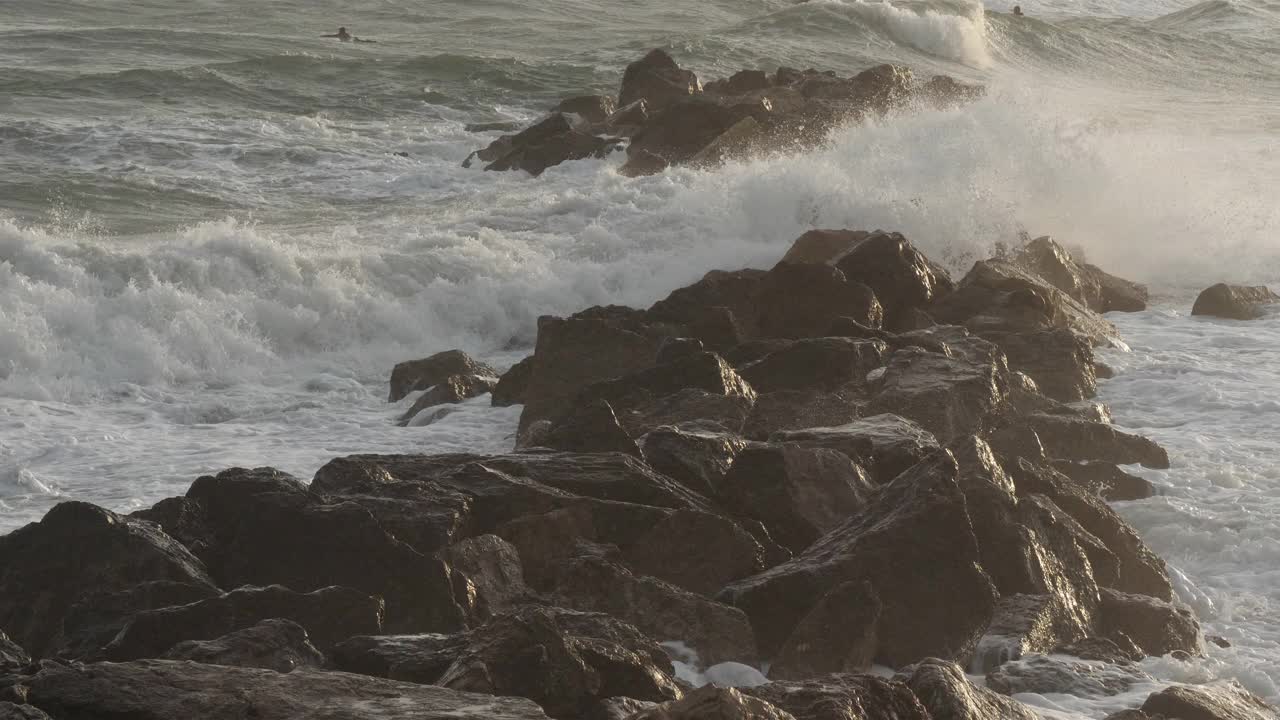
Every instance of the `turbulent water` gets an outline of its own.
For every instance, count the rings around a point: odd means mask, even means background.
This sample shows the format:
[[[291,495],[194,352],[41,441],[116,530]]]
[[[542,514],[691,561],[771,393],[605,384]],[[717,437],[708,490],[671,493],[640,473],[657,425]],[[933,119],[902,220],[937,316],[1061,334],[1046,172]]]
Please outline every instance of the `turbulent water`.
[[[362,3],[322,2],[11,0],[0,15],[0,532],[31,522],[58,500],[77,497],[126,511],[184,491],[194,476],[228,466],[270,464],[305,477],[341,453],[507,449],[519,409],[491,410],[483,397],[428,427],[394,428],[384,382],[393,363],[457,346],[504,365],[527,353],[537,318],[610,301],[644,306],[710,269],[771,265],[799,232],[814,226],[897,229],[956,271],[1022,231],[1053,235],[1113,272],[1150,283],[1160,302],[1150,312],[1115,318],[1134,350],[1107,358],[1121,373],[1101,389],[1119,424],[1153,436],[1172,450],[1173,470],[1147,474],[1165,494],[1120,508],[1178,573],[1180,593],[1232,647],[1193,662],[1147,661],[1161,680],[1236,678],[1272,701],[1280,700],[1280,447],[1280,316],[1249,324],[1192,320],[1186,313],[1195,290],[1216,281],[1280,283],[1280,6],[1261,0],[1139,0],[1023,1],[1024,18],[962,2],[726,0],[653,2],[458,0]],[[838,131],[826,147],[800,156],[630,180],[615,173],[620,158],[564,164],[539,177],[462,169],[459,161],[491,137],[465,132],[466,122],[534,119],[562,95],[615,90],[623,66],[651,47],[664,47],[706,80],[744,67],[809,66],[850,73],[885,60],[988,84],[987,98],[961,110],[922,113]],[[1051,717],[1096,717],[1139,698],[1135,694],[1102,701],[1024,696]],[[377,44],[343,44],[319,38],[342,24]]]

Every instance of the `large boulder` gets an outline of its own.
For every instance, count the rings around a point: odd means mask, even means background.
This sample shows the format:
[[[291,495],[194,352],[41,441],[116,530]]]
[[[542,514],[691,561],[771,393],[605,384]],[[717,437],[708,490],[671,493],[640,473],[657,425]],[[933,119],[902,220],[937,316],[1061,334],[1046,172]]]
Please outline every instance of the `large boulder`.
[[[392,681],[339,672],[327,672],[304,668],[286,674],[266,669],[234,667],[167,660],[147,660],[124,663],[70,664],[44,663],[36,674],[21,678],[29,702],[62,720],[92,720],[100,718],[129,718],[133,720],[169,720],[182,717],[198,717],[202,720],[243,720],[247,712],[259,720],[295,720],[299,718],[324,718],[328,720],[474,720],[541,720],[547,717],[535,703],[525,699],[471,693],[440,687]]]
[[[781,262],[790,263],[833,264],[871,234],[866,231],[823,229],[813,229],[806,232],[794,240]]]
[[[1005,354],[1010,370],[1024,372],[1035,382],[1038,389],[1052,399],[1067,403],[1080,401],[1096,396],[1097,373],[1092,344],[1085,338],[1068,329],[1052,329],[1014,332],[995,330],[982,332],[981,337],[993,343]]]
[[[504,407],[524,403],[526,394],[533,370],[533,356],[528,356],[509,368],[506,372],[502,373],[496,384],[491,391],[491,404],[495,407]]]
[[[1147,438],[1117,430],[1109,424],[1093,422],[1077,417],[1038,413],[1024,418],[1025,423],[1038,434],[1049,458],[1056,460],[1099,462],[1118,464],[1140,464],[1147,467],[1165,470],[1170,466],[1167,452],[1153,441]]]
[[[35,658],[45,657],[56,645],[63,631],[63,619],[85,593],[119,591],[150,581],[167,581],[216,588],[203,563],[182,545],[150,523],[125,517],[87,503],[73,501],[58,504],[41,519],[0,538],[0,627]]]
[[[602,95],[586,95],[572,97],[564,99],[552,109],[552,113],[563,113],[577,116],[594,125],[601,124],[618,109],[615,97]]]
[[[979,553],[957,478],[957,465],[950,453],[939,453],[881,488],[867,509],[823,537],[799,556],[757,575],[729,584],[720,597],[744,610],[751,619],[763,652],[770,655],[782,647],[801,621],[825,595],[843,584],[869,582],[883,603],[875,662],[897,667],[930,656],[966,658],[990,620],[997,600],[996,590],[979,564]],[[948,587],[948,603],[940,604],[933,600],[936,587]]]
[[[1109,275],[1095,266],[1077,262],[1068,251],[1050,237],[1045,236],[1033,240],[1017,252],[1015,260],[1026,269],[1036,274],[1077,301],[1098,313],[1117,311],[1135,312],[1145,309],[1148,293],[1144,286]]]
[[[1252,320],[1262,315],[1266,306],[1280,301],[1280,297],[1264,286],[1251,287],[1247,286],[1230,285],[1219,283],[1201,292],[1193,305],[1192,314],[1239,320]]]
[[[1028,707],[986,688],[970,683],[959,665],[929,657],[900,675],[928,710],[933,720],[1038,720],[1039,716]]]
[[[714,486],[717,502],[735,513],[754,518],[764,524],[773,539],[794,553],[801,552],[819,538],[865,508],[873,488],[864,471],[842,453],[824,448],[809,448],[788,444],[752,445],[739,453],[730,469]]]
[[[1002,358],[997,361],[975,361],[910,347],[893,352],[889,359],[888,366],[878,383],[868,411],[872,414],[888,413],[907,418],[917,423],[945,443],[962,436],[978,433],[991,426],[1010,391],[1009,375]]]
[[[704,322],[714,314],[727,311],[739,336],[727,345],[737,345],[740,341],[753,339],[759,336],[755,297],[760,283],[766,271],[755,269],[745,269],[736,271],[713,270],[707,273],[695,283],[672,291],[666,298],[655,303],[648,311],[648,316],[655,321],[688,324]],[[709,343],[708,347],[717,347],[716,343]]]
[[[23,666],[31,662],[31,659],[24,649],[9,639],[7,635],[0,631],[0,671],[13,667]]]
[[[495,377],[483,375],[451,375],[428,389],[419,396],[410,408],[399,419],[398,424],[402,426],[412,425],[419,414],[428,409],[442,405],[459,403],[465,400],[491,392],[498,382]]]
[[[566,411],[566,415],[600,400],[607,401],[624,425],[628,424],[627,418],[638,411],[642,416],[655,400],[688,390],[697,390],[717,396],[740,397],[747,401],[754,401],[756,393],[749,383],[727,362],[719,355],[705,351],[681,356],[669,362],[587,386],[574,400],[576,409]]]
[[[248,628],[236,631],[212,640],[190,640],[179,643],[168,650],[161,659],[190,661],[209,664],[270,669],[279,672],[290,672],[300,667],[321,667],[325,657],[309,642],[307,631],[295,622],[283,619],[268,619]]]
[[[812,448],[825,448],[840,451],[866,470],[876,484],[886,484],[903,472],[921,461],[940,448],[935,436],[914,422],[894,414],[880,414],[862,418],[835,427],[812,427],[801,430],[776,432],[770,438],[771,442],[789,443]]]
[[[891,330],[911,329],[910,314],[912,310],[925,309],[938,297],[952,291],[953,284],[945,269],[931,261],[900,233],[889,233],[878,230],[867,235],[833,261],[850,281],[864,283],[872,289],[884,309],[885,327]]]
[[[904,683],[872,675],[835,674],[799,681],[777,681],[751,688],[744,688],[743,692],[767,701],[789,712],[799,720],[933,720],[915,695]]]
[[[1153,719],[1162,717],[1179,720],[1273,720],[1277,715],[1278,710],[1233,681],[1199,686],[1176,685],[1149,696],[1141,707],[1141,711]]]
[[[1155,486],[1147,479],[1128,473],[1111,463],[1083,463],[1068,461],[1054,461],[1053,468],[1068,477],[1073,481],[1112,502],[1146,499],[1156,494]]]
[[[594,135],[576,126],[572,119],[562,112],[557,112],[515,135],[501,140],[502,145],[498,148],[488,148],[489,154],[497,157],[484,168],[495,171],[523,170],[534,176],[540,175],[548,168],[570,160],[604,157],[618,144],[618,140]]]
[[[244,587],[216,597],[184,605],[144,611],[135,615],[105,649],[106,659],[117,661],[159,657],[170,648],[182,642],[212,640],[237,631],[248,629],[265,620],[282,619],[294,622],[308,631],[316,646],[325,651],[348,636],[381,632],[383,607],[380,599],[348,588],[331,587],[300,594],[281,585],[263,587]]]
[[[623,108],[644,99],[650,111],[656,111],[678,100],[700,93],[702,88],[697,76],[693,72],[683,69],[666,52],[656,48],[639,60],[628,65],[624,72],[617,105]]]
[[[386,599],[386,627],[392,631],[450,631],[465,627],[467,614],[454,597],[455,578],[446,563],[420,552],[390,534],[368,509],[354,502],[329,502],[292,477],[268,467],[250,470],[235,468],[197,479],[183,498],[168,500],[138,515],[156,522],[196,552],[222,587],[280,583],[301,593],[338,584]]]
[[[883,324],[883,312],[876,293],[863,282],[849,280],[840,269],[822,264],[780,262],[761,278],[756,297],[757,307],[756,319],[760,333],[763,337],[794,339],[826,336],[836,318],[850,318],[867,327],[878,328]]]
[[[33,706],[25,704],[18,705],[13,703],[0,701],[0,720],[52,720],[49,716],[41,710]]]
[[[795,627],[770,665],[770,677],[776,680],[801,680],[831,673],[848,673],[868,670],[873,663],[878,647],[879,624],[883,610],[881,601],[870,582],[840,584],[824,595]]]
[[[618,696],[661,702],[678,698],[681,694],[670,674],[672,665],[660,647],[631,626],[603,615],[550,608],[527,607],[497,617],[481,627],[461,635],[371,636],[352,638],[334,650],[334,664],[340,669],[433,685],[456,690],[531,698],[553,717],[576,718],[590,711],[598,700]]]
[[[616,452],[643,458],[642,453],[637,443],[622,426],[612,406],[607,400],[597,397],[574,408],[549,426],[547,430],[537,441],[537,445],[557,450],[581,453],[601,453]]]
[[[715,487],[728,471],[737,455],[747,446],[745,441],[719,427],[691,423],[687,424],[661,426],[642,437],[641,444],[646,459],[650,466],[694,491],[708,497],[712,496]]]
[[[221,591],[208,585],[166,581],[150,581],[123,590],[97,591],[84,594],[68,611],[63,620],[61,640],[50,654],[67,659],[100,659],[102,649],[110,643],[137,613],[155,609],[183,605],[219,596]]]
[[[772,108],[767,100],[728,102],[719,98],[700,96],[673,101],[653,114],[646,125],[633,136],[626,152],[633,158],[654,156],[670,164],[694,162],[696,157],[702,162],[709,162],[711,158],[709,148],[718,140],[731,133],[742,134],[741,123],[748,120],[763,121],[771,114]]]
[[[626,565],[638,573],[656,577],[700,595],[711,596],[731,582],[755,574],[790,555],[776,546],[761,527],[761,532],[749,531],[739,523],[717,514],[692,511],[676,511],[655,523],[621,551]],[[689,552],[689,548],[699,548],[700,552]]]
[[[721,688],[710,684],[685,695],[682,699],[665,703],[656,707],[643,710],[631,716],[628,720],[797,720],[792,715],[758,698],[747,695],[734,688]]]
[[[642,437],[653,430],[665,426],[695,423],[704,425],[711,424],[731,433],[741,433],[758,400],[758,395],[724,394],[693,388],[688,388],[641,404],[619,417],[619,421],[632,437]]]
[[[833,390],[850,383],[861,384],[869,372],[884,365],[887,352],[886,344],[877,340],[865,341],[834,337],[824,337],[798,340],[740,368],[740,374],[759,392],[769,392],[788,390]]]
[[[463,540],[440,551],[440,556],[453,568],[463,573],[474,585],[488,612],[495,613],[503,612],[524,600],[529,591],[525,584],[522,561],[516,548],[496,535],[486,534]]]
[[[816,388],[781,390],[759,394],[742,428],[742,435],[749,440],[766,441],[781,433],[803,430],[809,428],[839,426],[855,421],[866,404],[867,391],[861,382],[852,381],[833,389]]]
[[[1100,610],[1100,629],[1104,635],[1131,638],[1147,655],[1158,656],[1179,652],[1194,655],[1203,655],[1200,626],[1192,611],[1179,603],[1167,601],[1148,596],[1107,589],[1103,589]]]
[[[397,402],[413,392],[441,384],[452,376],[480,376],[497,378],[498,374],[493,368],[472,358],[460,349],[437,353],[425,359],[400,363],[396,365],[391,374],[388,402]]]

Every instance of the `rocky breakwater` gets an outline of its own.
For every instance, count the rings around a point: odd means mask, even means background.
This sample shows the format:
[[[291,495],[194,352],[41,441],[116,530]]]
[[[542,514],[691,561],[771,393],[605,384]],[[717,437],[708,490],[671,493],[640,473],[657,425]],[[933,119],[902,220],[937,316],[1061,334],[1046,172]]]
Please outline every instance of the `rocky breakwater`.
[[[1048,237],[976,265],[957,281],[898,233],[812,230],[773,269],[715,271],[648,308],[596,307],[566,318],[541,318],[535,353],[503,375],[454,351],[397,368],[390,397],[485,385],[498,405],[522,404],[519,448],[503,455],[360,455],[334,459],[308,483],[271,469],[232,469],[196,480],[187,493],[126,517],[80,502],[65,502],[0,542],[0,717],[103,718],[569,718],[1030,719],[1035,715],[1008,695],[1024,692],[1111,695],[1149,679],[1131,664],[1144,656],[1200,654],[1203,641],[1194,614],[1175,599],[1165,566],[1103,499],[1117,490],[1143,495],[1120,465],[1168,466],[1167,454],[1150,440],[1117,430],[1097,403],[1094,349],[1117,338],[1100,311],[1141,307],[1146,291],[1079,262]],[[1261,718],[1274,712],[1236,686],[1168,688],[1129,712],[1130,717]],[[988,673],[986,687],[971,684],[965,671]]]
[[[545,118],[517,133],[504,135],[465,159],[464,167],[479,159],[487,170],[523,170],[535,175],[565,161],[604,156],[624,147],[628,158],[621,171],[630,176],[657,173],[672,165],[713,166],[729,160],[817,146],[835,126],[913,106],[944,107],[980,98],[984,89],[942,75],[920,80],[908,68],[883,64],[846,78],[831,71],[797,70],[782,66],[770,74],[760,70],[743,70],[729,77],[703,84],[695,73],[681,66],[664,50],[656,49],[626,67],[617,96],[584,96],[564,99]]]

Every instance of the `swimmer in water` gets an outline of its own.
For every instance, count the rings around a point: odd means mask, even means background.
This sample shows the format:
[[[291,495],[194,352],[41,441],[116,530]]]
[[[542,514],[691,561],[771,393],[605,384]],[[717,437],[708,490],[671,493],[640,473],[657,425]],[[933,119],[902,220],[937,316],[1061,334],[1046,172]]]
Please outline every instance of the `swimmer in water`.
[[[339,27],[337,34],[322,35],[323,38],[336,38],[343,42],[350,42],[354,39],[352,35],[350,35],[345,27]]]
[[[1023,17],[1023,12],[1020,6],[1014,6],[1012,9],[1012,14],[1017,17]]]

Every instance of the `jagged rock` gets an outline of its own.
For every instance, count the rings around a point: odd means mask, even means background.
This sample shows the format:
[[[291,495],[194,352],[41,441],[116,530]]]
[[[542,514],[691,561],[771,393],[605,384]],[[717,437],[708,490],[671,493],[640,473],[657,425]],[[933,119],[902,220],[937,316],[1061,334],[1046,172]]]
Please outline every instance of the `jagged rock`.
[[[704,318],[709,308],[726,308],[732,315],[739,328],[742,341],[754,339],[759,336],[755,296],[761,280],[767,272],[761,270],[748,269],[731,272],[718,270],[710,271],[694,284],[675,290],[666,298],[654,304],[647,313],[653,320],[688,324]]]
[[[182,717],[198,717],[202,720],[242,720],[249,711],[259,720],[295,720],[299,718],[324,718],[328,720],[474,720],[539,720],[547,717],[531,700],[461,692],[446,688],[391,681],[352,674],[303,668],[289,673],[253,668],[244,668],[163,660],[83,665],[44,664],[36,674],[22,679],[32,703],[62,720],[88,720],[94,718],[128,718],[136,720],[169,720]]]
[[[637,576],[618,564],[596,557],[581,557],[570,561],[560,572],[553,598],[557,605],[577,610],[606,613],[631,624],[651,637],[661,640],[679,640],[696,650],[703,661],[709,665],[727,661],[754,663],[758,659],[752,627],[740,610],[708,599],[651,577]]]
[[[1224,648],[1232,647],[1232,644],[1226,639],[1220,636],[1214,635],[1206,635],[1205,640],[1219,647]]]
[[[1166,451],[1150,439],[1116,430],[1113,426],[1069,416],[1042,414],[1034,414],[1025,418],[1026,424],[1034,430],[1040,438],[1049,457],[1056,460],[1099,462],[1118,464],[1141,464],[1146,467],[1164,469],[1169,468],[1169,459]]]
[[[1085,660],[1093,660],[1115,665],[1123,665],[1142,660],[1146,655],[1131,639],[1121,633],[1114,633],[1114,639],[1094,637],[1088,638],[1054,648],[1052,654],[1070,655]]]
[[[440,551],[441,557],[455,569],[462,572],[476,587],[477,592],[484,601],[488,611],[494,614],[505,611],[523,599],[529,593],[524,581],[522,561],[516,548],[496,535],[486,534],[463,540]]]
[[[656,360],[657,366],[669,363],[690,355],[694,355],[706,351],[705,345],[701,340],[694,338],[669,337],[664,338],[659,348]]]
[[[650,111],[656,111],[680,99],[700,93],[702,89],[701,83],[693,72],[683,69],[665,52],[659,49],[653,49],[643,58],[628,65],[623,76],[618,102],[624,108],[639,100],[645,100]]]
[[[638,713],[650,710],[658,706],[658,703],[637,700],[630,698],[616,697],[601,700],[590,713],[585,716],[584,720],[628,720]]]
[[[861,231],[825,229],[814,229],[806,232],[796,239],[782,259],[784,263],[803,263],[832,264],[869,236],[869,232]]]
[[[1196,686],[1176,685],[1149,696],[1140,709],[1153,718],[1164,717],[1177,720],[1273,720],[1277,715],[1277,710],[1233,681]]]
[[[826,337],[799,340],[742,367],[740,373],[758,392],[772,392],[784,390],[831,390],[850,383],[862,383],[870,371],[884,365],[888,347],[882,341],[862,341],[845,338]]]
[[[875,293],[864,283],[847,280],[842,270],[823,264],[780,262],[761,278],[756,295],[757,310],[756,317],[760,333],[766,337],[793,339],[823,337],[836,319],[847,316],[868,327],[879,328],[883,321],[883,311]]]
[[[436,354],[424,359],[400,363],[396,365],[391,374],[388,402],[397,402],[414,391],[423,390],[442,383],[452,376],[472,376],[497,377],[498,373],[491,367],[475,360],[460,350],[451,350]]]
[[[1097,662],[1072,661],[1039,654],[1032,654],[1004,664],[986,675],[987,688],[1007,696],[1022,693],[1049,694],[1064,694],[1086,697],[1104,697],[1119,694],[1140,683],[1154,683],[1154,678],[1133,666],[1123,666]]]
[[[817,600],[839,584],[869,582],[883,603],[876,662],[898,667],[928,656],[966,657],[991,619],[997,598],[996,590],[978,563],[978,550],[959,486],[955,459],[948,453],[939,453],[882,487],[865,511],[823,537],[803,553],[764,572],[728,585],[719,597],[744,610],[752,620],[762,651],[769,655],[780,649]],[[948,601],[944,606],[934,602],[933,588],[948,587]]]
[[[61,658],[80,659],[99,657],[100,651],[114,639],[134,615],[143,611],[188,604],[220,595],[220,591],[210,585],[163,581],[151,581],[124,590],[87,592],[67,612],[63,620],[62,633],[54,654]]]
[[[200,663],[269,669],[279,672],[289,672],[301,667],[320,667],[324,662],[324,656],[309,642],[306,629],[294,622],[283,619],[270,619],[212,640],[190,640],[179,643],[168,650],[161,658],[171,660],[187,660]]]
[[[695,153],[686,163],[692,167],[711,168],[732,160],[744,160],[761,151],[767,141],[767,129],[751,115],[739,120]]]
[[[767,701],[791,713],[799,720],[932,720],[927,711],[909,688],[901,682],[870,675],[855,675],[839,674],[801,681],[776,681],[752,688],[744,688],[743,692]]]
[[[1131,312],[1145,310],[1148,295],[1145,286],[1112,276],[1093,265],[1078,262],[1060,245],[1047,235],[1034,240],[1019,250],[1016,256],[1016,261],[1029,271],[1037,274],[1072,298],[1098,313],[1117,311]]]
[[[686,390],[698,390],[715,395],[730,397],[740,397],[753,402],[757,395],[751,385],[719,355],[708,351],[679,357],[671,362],[587,386],[575,401],[582,406],[601,399],[607,401],[619,417],[628,416],[637,408],[648,409],[655,400]]]
[[[978,433],[992,425],[993,417],[1001,407],[1010,390],[1007,368],[1001,363],[972,361],[914,348],[907,348],[893,352],[869,408],[871,414],[891,413],[913,420],[945,443],[961,436]]]
[[[850,383],[842,387],[831,390],[784,390],[760,394],[742,429],[743,436],[753,441],[766,441],[777,433],[805,429],[817,426],[841,425],[856,420],[865,401],[866,392],[859,383]]]
[[[1039,716],[1024,705],[985,688],[970,683],[960,667],[950,662],[929,658],[900,674],[930,713],[933,720],[1038,720]]]
[[[487,458],[482,463],[483,467],[507,473],[514,478],[530,480],[540,485],[585,497],[665,508],[687,508],[710,509],[707,501],[669,478],[656,472],[641,460],[621,453],[594,453],[536,452],[531,451]],[[468,490],[465,481],[457,480],[457,488],[464,493]],[[514,515],[522,514],[518,506],[512,509]]]
[[[697,594],[711,596],[731,582],[757,573],[781,559],[782,549],[767,547],[739,524],[719,515],[690,511],[677,511],[656,523],[623,551],[626,565],[638,573],[659,578]],[[699,552],[689,552],[689,548],[699,548]]]
[[[5,635],[3,631],[0,631],[0,671],[16,666],[24,666],[31,662],[31,658],[26,651],[11,640]]]
[[[770,442],[792,443],[807,447],[820,447],[839,451],[867,470],[875,483],[884,485],[940,448],[935,437],[914,422],[893,414],[881,414],[855,420],[842,425],[830,427],[813,427],[802,430],[777,432],[770,436]]]
[[[627,151],[630,156],[643,151],[660,157],[672,164],[687,162],[744,119],[753,118],[758,121],[766,119],[771,114],[771,105],[765,100],[755,101],[730,102],[707,97],[690,97],[673,100],[658,110],[650,100],[651,116],[647,124],[633,136]]]
[[[1099,624],[1102,634],[1109,636],[1118,634],[1131,639],[1148,655],[1160,656],[1179,651],[1194,655],[1203,655],[1199,624],[1191,610],[1182,605],[1148,596],[1102,589]]]
[[[739,453],[727,473],[714,485],[715,495],[721,505],[736,513],[760,520],[778,543],[795,553],[801,552],[821,536],[865,508],[873,488],[865,472],[842,453],[824,448],[809,448],[788,444],[748,446]]]
[[[734,688],[722,688],[709,685],[686,694],[681,700],[669,702],[633,715],[629,720],[797,720],[792,715],[775,707],[769,703],[741,692]]]
[[[45,657],[54,648],[62,632],[63,621],[75,602],[85,593],[119,591],[147,581],[170,581],[216,588],[204,565],[178,542],[152,524],[119,515],[87,503],[71,501],[58,504],[37,523],[32,523],[0,538],[0,626],[34,658]]]
[[[1156,717],[1150,716],[1145,713],[1135,709],[1128,709],[1107,715],[1104,720],[1167,720],[1162,716]]]
[[[724,394],[690,388],[640,404],[618,418],[632,437],[641,437],[653,430],[666,426],[694,423],[701,424],[710,423],[730,433],[740,433],[743,429],[760,398],[756,395]]]
[[[349,636],[381,631],[383,606],[380,599],[348,588],[330,587],[303,594],[278,585],[263,587],[244,587],[216,597],[185,605],[143,611],[135,614],[105,649],[105,659],[118,661],[158,657],[171,647],[188,640],[212,640],[231,633],[249,628],[266,619],[285,619],[295,622],[308,630],[315,645],[324,651]]]
[[[931,262],[900,233],[888,233],[878,230],[867,235],[834,261],[835,266],[841,270],[850,281],[864,283],[872,289],[884,309],[885,327],[891,330],[909,329],[908,315],[911,310],[924,309],[936,298],[952,291],[953,284],[945,269]]]
[[[981,332],[981,337],[995,344],[1005,354],[1010,369],[1025,373],[1034,380],[1039,390],[1052,399],[1069,403],[1091,398],[1096,395],[1097,379],[1093,348],[1087,338],[1065,329],[1019,332],[989,331]]]
[[[566,161],[592,157],[601,158],[608,154],[619,141],[612,138],[598,137],[575,126],[570,117],[561,112],[555,112],[545,119],[514,135],[500,140],[501,146],[487,148],[486,156],[497,156],[484,169],[492,171],[523,170],[537,177],[548,168]]]
[[[639,149],[629,154],[628,158],[618,171],[622,176],[633,178],[659,174],[671,166],[671,162],[664,157],[645,149]],[[637,128],[636,133],[640,132],[641,128]]]
[[[399,418],[398,424],[402,426],[411,425],[418,414],[430,408],[445,404],[455,404],[467,399],[491,392],[497,384],[497,378],[489,376],[467,375],[453,375],[432,386],[417,398],[411,408]]]
[[[996,608],[993,620],[980,640],[971,665],[980,671],[989,671],[1029,653],[1048,653],[1061,642],[1060,632],[1063,627],[1071,628],[1069,622],[1063,621],[1064,609],[1053,597],[1043,594],[1011,594],[1001,598]]]
[[[1067,461],[1058,461],[1053,463],[1054,468],[1082,486],[1101,495],[1105,499],[1112,502],[1146,499],[1155,495],[1155,487],[1146,479],[1127,473],[1113,464],[1103,463],[1079,463]]]
[[[633,135],[649,121],[649,107],[646,100],[640,99],[620,107],[606,119],[604,125],[607,130],[613,134],[628,137]]]
[[[171,499],[137,515],[153,520],[197,553],[219,584],[225,587],[279,583],[302,593],[338,584],[385,598],[388,631],[448,631],[462,628],[466,622],[465,609],[458,604],[453,591],[455,579],[445,563],[417,551],[388,533],[370,510],[354,502],[329,503],[293,477],[270,468],[251,470],[235,468],[197,479],[183,498]]]
[[[826,593],[797,625],[769,667],[770,677],[776,680],[802,680],[825,674],[857,672],[868,669],[872,663],[878,646],[878,626],[882,612],[882,605],[871,583],[842,583]]]
[[[596,398],[569,412],[567,416],[552,425],[539,444],[557,450],[582,453],[617,452],[643,458],[640,448],[621,425],[609,402],[601,398]]]
[[[707,497],[712,496],[716,485],[728,471],[735,458],[746,446],[746,441],[714,426],[707,428],[698,424],[683,424],[674,426],[662,426],[646,434],[641,440],[644,455],[651,467],[684,485],[691,490]]]
[[[552,112],[576,115],[593,125],[602,123],[617,110],[617,104],[614,97],[601,95],[586,95],[567,98],[558,103]]]
[[[519,123],[511,121],[493,121],[495,122],[473,123],[464,124],[464,128],[465,132],[480,133],[497,131],[502,132],[512,132],[519,129]]]
[[[1236,320],[1252,320],[1262,315],[1266,306],[1280,301],[1280,297],[1264,286],[1249,287],[1219,283],[1202,291],[1195,301],[1191,315],[1203,315]]]
[[[962,104],[978,100],[985,95],[985,88],[981,86],[960,82],[949,76],[940,76],[931,77],[918,91],[918,96],[934,107],[940,109],[950,109]]]
[[[48,715],[41,710],[30,705],[22,704],[20,705],[8,702],[0,702],[0,720],[51,720]]]
[[[533,367],[533,356],[528,356],[517,363],[500,376],[498,381],[491,391],[491,404],[495,407],[506,407],[518,404],[523,404],[532,373]]]
[[[740,95],[769,88],[773,85],[767,73],[761,70],[748,69],[739,71],[725,79],[709,83],[704,87],[704,91],[709,93],[713,92],[729,95]]]
[[[540,704],[552,717],[573,718],[590,711],[600,699],[618,696],[661,702],[678,698],[681,693],[670,676],[671,664],[659,646],[632,626],[604,615],[551,608],[526,607],[498,616],[477,629],[459,635],[369,636],[352,638],[334,649],[333,660],[339,669],[462,690],[528,698]]]

